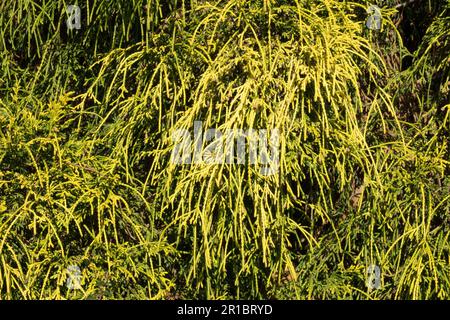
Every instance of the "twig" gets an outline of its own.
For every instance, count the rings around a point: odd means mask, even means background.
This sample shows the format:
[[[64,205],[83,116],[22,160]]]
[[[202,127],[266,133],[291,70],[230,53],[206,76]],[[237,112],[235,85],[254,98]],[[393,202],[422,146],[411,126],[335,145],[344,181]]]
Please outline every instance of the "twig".
[[[416,0],[409,0],[403,3],[401,3],[395,6],[394,8],[398,9],[399,8],[404,7],[412,3],[416,2]]]
[[[74,166],[89,172],[96,173],[98,173],[98,171],[93,168],[88,166],[84,166],[70,162],[71,161],[64,160],[64,162],[72,166]]]

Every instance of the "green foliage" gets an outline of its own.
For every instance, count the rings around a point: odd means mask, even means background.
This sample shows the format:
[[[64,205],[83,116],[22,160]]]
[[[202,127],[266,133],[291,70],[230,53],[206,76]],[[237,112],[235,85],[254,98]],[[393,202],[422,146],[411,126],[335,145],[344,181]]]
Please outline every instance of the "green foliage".
[[[449,140],[449,2],[440,1],[439,10],[416,52],[408,53],[396,24],[397,10],[383,6],[383,30],[373,31],[365,28],[367,1],[322,0],[192,1],[94,0],[79,3],[83,13],[82,30],[66,31],[65,1],[2,1],[0,16],[0,58],[3,64],[0,82],[0,299],[162,299],[177,298],[392,299],[448,299],[450,295],[449,221],[450,217]],[[180,128],[193,132],[194,121],[203,121],[203,129],[280,129],[280,167],[275,175],[263,175],[259,165],[206,164],[176,165],[169,160],[175,143],[170,137]],[[381,289],[371,290],[366,287],[366,268],[375,263],[382,271]],[[81,291],[67,288],[67,266],[78,265],[82,273]],[[401,69],[401,60],[413,55],[411,67]]]

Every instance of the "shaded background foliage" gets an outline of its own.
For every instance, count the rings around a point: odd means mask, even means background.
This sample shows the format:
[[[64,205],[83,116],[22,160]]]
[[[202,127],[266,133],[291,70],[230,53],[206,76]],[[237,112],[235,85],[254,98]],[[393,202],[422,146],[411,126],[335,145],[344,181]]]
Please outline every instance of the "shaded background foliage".
[[[450,220],[449,137],[449,1],[382,1],[383,28],[377,32],[365,28],[367,1],[304,0],[216,1],[103,0],[75,1],[82,9],[82,29],[67,31],[66,1],[46,0],[1,1],[0,12],[0,56],[2,63],[0,83],[0,297],[5,299],[72,298],[111,299],[236,298],[449,299],[450,289],[449,224]],[[192,130],[194,120],[203,120],[204,128],[281,129],[279,174],[264,177],[257,166],[206,165],[176,166],[169,161],[172,148],[171,134],[178,129]],[[366,268],[373,263],[382,269],[382,287],[376,291],[366,288]],[[78,265],[82,271],[82,290],[70,290],[65,284],[68,265]]]

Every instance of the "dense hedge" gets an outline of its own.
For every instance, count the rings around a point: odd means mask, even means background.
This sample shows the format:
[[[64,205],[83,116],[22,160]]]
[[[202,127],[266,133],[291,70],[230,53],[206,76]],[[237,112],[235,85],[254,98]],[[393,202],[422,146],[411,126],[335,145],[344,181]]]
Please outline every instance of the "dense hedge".
[[[387,1],[378,4],[382,9],[382,30],[371,30],[366,27],[368,1],[308,0],[209,1],[205,0],[98,0],[78,1],[82,14],[81,29],[67,30],[66,0],[22,0],[1,2],[0,11],[0,293],[1,299],[119,299],[233,298],[326,299],[448,299],[450,295],[450,158],[449,153],[450,31],[450,1]],[[173,164],[174,133],[184,130],[193,133],[195,121],[202,121],[203,128],[279,130],[279,161],[275,174],[265,175],[259,164]],[[366,270],[371,264],[381,267],[381,284],[377,290],[366,287]],[[80,289],[67,285],[69,266],[77,266],[81,273]]]

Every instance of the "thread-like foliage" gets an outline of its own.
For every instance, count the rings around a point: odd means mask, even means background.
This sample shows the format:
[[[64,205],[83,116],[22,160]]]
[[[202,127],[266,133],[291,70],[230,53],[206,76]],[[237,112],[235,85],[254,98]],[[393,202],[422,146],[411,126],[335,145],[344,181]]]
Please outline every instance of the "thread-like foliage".
[[[204,1],[102,0],[78,1],[82,13],[81,30],[66,30],[66,1],[1,1],[0,12],[0,58],[3,64],[0,82],[0,298],[9,299],[158,299],[193,298],[372,299],[448,299],[450,294],[449,220],[450,216],[449,141],[449,1],[422,4],[432,13],[438,11],[416,51],[409,53],[403,42],[408,32],[397,27],[399,19],[398,0],[382,8],[383,26],[379,31],[365,28],[367,1],[310,0]],[[177,164],[172,161],[176,133],[183,129],[194,136],[194,122],[201,121],[203,131],[214,128],[221,131],[254,129],[280,133],[277,147],[279,160],[269,175],[260,164],[205,163]],[[381,268],[381,287],[375,291],[366,286],[366,270],[372,264]],[[81,268],[81,289],[70,288],[68,266]],[[247,134],[245,143],[253,143]]]

